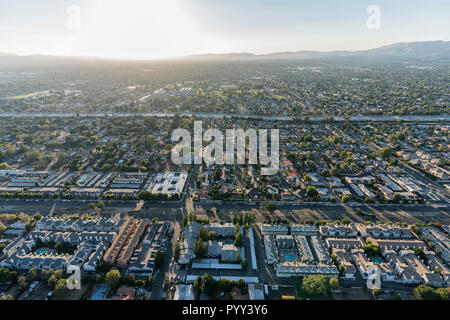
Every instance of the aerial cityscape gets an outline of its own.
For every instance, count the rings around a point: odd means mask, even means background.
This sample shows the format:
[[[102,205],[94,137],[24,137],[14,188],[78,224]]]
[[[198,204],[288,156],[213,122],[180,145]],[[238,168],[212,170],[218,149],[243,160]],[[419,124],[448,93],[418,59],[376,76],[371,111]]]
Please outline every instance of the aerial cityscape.
[[[19,40],[0,43],[0,101],[0,300],[176,300],[180,301],[295,300],[450,300],[450,49],[448,21],[437,15],[428,32],[415,40],[398,31],[388,21],[374,46],[360,39],[365,31],[354,31],[354,44],[339,45],[330,32],[321,31],[328,46],[317,47],[308,37],[294,49],[277,43],[275,34],[267,33],[267,48],[259,42],[260,33],[248,48],[230,40],[229,46],[194,50],[180,39],[179,45],[163,41],[175,31],[170,28],[154,41],[165,49],[131,45],[135,40],[123,40],[130,50],[119,49],[112,55],[117,45],[103,39],[86,47],[78,43],[86,35],[77,33],[68,51],[58,51],[59,46],[46,46],[46,40],[58,42],[59,32],[45,34],[36,26],[43,42],[30,49],[25,30],[8,21],[0,23],[0,37],[6,37],[8,22]],[[206,6],[217,16],[217,22],[211,22],[199,4],[171,0],[159,5],[160,12],[173,11],[180,24],[196,9],[193,19],[221,35],[229,22],[215,10],[234,13],[237,25],[225,34],[233,40],[240,25],[247,32],[242,41],[251,41],[254,29],[267,30],[255,22],[247,25],[240,20],[266,14],[274,3],[262,4],[252,17],[246,3],[239,12],[233,1],[226,5],[216,0]],[[136,10],[126,11],[130,28],[149,27],[131,19],[144,4],[139,0],[132,0]],[[81,0],[66,11],[64,6],[61,15],[89,11]],[[370,27],[368,4],[361,5],[362,30]],[[277,32],[276,23],[284,28],[295,22],[278,17],[266,27]],[[111,3],[113,17],[127,6],[116,0]],[[163,13],[155,25],[164,30],[167,13]],[[197,24],[188,24],[187,31],[197,30]],[[97,32],[89,23],[88,33]],[[105,27],[114,24],[105,18]],[[440,26],[445,32],[433,33]],[[103,29],[96,36],[109,34]],[[98,14],[99,7],[88,8]],[[288,7],[299,3],[286,1]]]

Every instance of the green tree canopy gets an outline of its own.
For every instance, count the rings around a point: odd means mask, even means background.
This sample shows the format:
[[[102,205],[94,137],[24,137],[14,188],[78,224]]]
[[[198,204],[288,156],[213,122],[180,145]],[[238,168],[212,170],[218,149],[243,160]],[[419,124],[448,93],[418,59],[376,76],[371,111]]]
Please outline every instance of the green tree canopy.
[[[116,288],[119,283],[121,276],[120,272],[116,269],[112,269],[114,270],[111,270],[106,274],[105,281],[111,289],[112,288]]]
[[[194,252],[197,258],[202,258],[206,255],[207,249],[207,247],[205,243],[199,239],[198,239],[195,244],[194,247]]]
[[[330,284],[330,288],[333,290],[338,290],[339,288],[339,282],[338,278],[334,277],[332,277],[329,282]]]
[[[384,147],[378,150],[378,155],[385,160],[387,160],[392,156],[393,152],[389,147]]]
[[[307,277],[303,278],[302,285],[303,292],[306,298],[315,299],[325,299],[328,295],[328,282],[326,278],[322,275],[312,275]]]

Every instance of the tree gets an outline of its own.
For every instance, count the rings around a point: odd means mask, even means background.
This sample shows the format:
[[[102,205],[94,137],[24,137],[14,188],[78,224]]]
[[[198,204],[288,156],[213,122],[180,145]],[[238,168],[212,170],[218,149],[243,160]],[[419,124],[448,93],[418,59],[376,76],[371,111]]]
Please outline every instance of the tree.
[[[63,274],[62,270],[57,270],[52,273],[48,280],[48,284],[54,288],[59,280],[62,278],[62,274]]]
[[[243,259],[241,263],[242,269],[242,270],[246,271],[248,269],[249,265],[249,263],[247,259]]]
[[[328,282],[326,278],[322,275],[313,275],[303,278],[302,288],[306,298],[315,299],[322,299],[328,297]]]
[[[168,291],[170,287],[170,283],[169,279],[166,278],[163,283],[164,290],[167,291]]]
[[[428,286],[421,284],[423,285],[419,285],[415,290],[416,292],[422,299],[427,300],[437,300],[437,298],[438,298],[434,289]]]
[[[119,283],[121,276],[120,272],[116,269],[112,269],[114,270],[111,270],[106,274],[105,281],[111,289],[112,288],[116,288]]]
[[[273,203],[270,202],[265,205],[266,210],[270,212],[271,213],[273,213],[277,208],[277,206]]]
[[[316,188],[317,187],[312,186],[308,186],[306,190],[307,196],[313,198],[318,196],[319,194],[319,193]]]
[[[420,258],[426,263],[428,262],[428,259],[425,253],[422,248],[414,248],[413,250],[416,256],[418,256]]]
[[[207,274],[205,274],[201,282],[201,289],[206,295],[211,296],[212,296],[215,290],[215,281],[213,277]]]
[[[149,289],[151,289],[154,281],[154,278],[151,276],[149,276],[147,283],[148,290]]]
[[[242,258],[240,251],[238,251],[238,253],[236,255],[236,262],[239,263],[241,262]]]
[[[372,290],[373,295],[375,296],[379,296],[381,294],[381,290],[379,288],[375,288],[375,286]]]
[[[62,242],[57,242],[55,245],[54,249],[59,253],[63,253],[62,252],[64,249],[64,243]]]
[[[103,261],[99,263],[96,267],[96,271],[99,273],[108,273],[106,272],[110,271],[111,267],[109,264]]]
[[[216,238],[216,232],[212,231],[210,231],[208,235],[208,239],[211,240],[215,240]]]
[[[330,284],[330,288],[333,290],[338,290],[339,288],[339,282],[338,278],[334,277],[332,277],[329,282]]]
[[[68,289],[67,286],[67,280],[65,279],[59,279],[56,284],[55,287],[55,294],[60,295],[62,295],[66,293]]]
[[[238,288],[240,288],[242,291],[245,287],[245,281],[243,279],[239,279],[236,284]]]
[[[240,233],[241,228],[239,223],[235,225],[234,235],[236,236],[239,232]]]
[[[337,176],[337,169],[335,168],[331,168],[329,172],[330,176]]]
[[[345,194],[342,198],[342,202],[345,203],[346,203],[350,201],[350,197],[346,195]]]
[[[243,238],[241,233],[240,232],[236,234],[234,244],[237,247],[242,247],[243,243]]]
[[[41,153],[37,150],[33,149],[33,150],[27,153],[26,152],[26,157],[28,161],[36,161],[40,159]]]
[[[195,299],[199,299],[198,298],[201,292],[201,284],[202,280],[201,276],[198,276],[194,282],[194,286],[193,284],[194,289]]]
[[[152,224],[158,224],[159,222],[159,218],[156,217],[152,219]]]
[[[450,290],[447,286],[447,288],[440,288],[436,289],[436,292],[439,297],[440,300],[450,300]]]
[[[208,241],[209,239],[209,235],[207,229],[203,226],[202,226],[199,231],[199,238],[203,241]]]
[[[10,170],[11,168],[8,163],[4,162],[2,163],[0,163],[0,170]]]
[[[158,268],[162,265],[163,261],[164,261],[165,253],[164,251],[157,251],[155,255],[155,267]]]
[[[415,293],[420,297],[425,300],[449,300],[450,298],[448,290],[445,288],[433,289],[433,288],[423,284],[415,288]]]
[[[138,193],[138,199],[141,200],[150,200],[152,199],[152,195],[150,191],[146,190],[144,190]]]
[[[7,227],[0,221],[0,234],[2,234],[5,230],[6,232]]]
[[[186,227],[189,223],[189,218],[187,214],[183,215],[183,221],[182,219],[183,223],[183,227]]]
[[[180,255],[181,247],[179,242],[177,241],[175,244],[175,245],[173,249],[173,257],[176,262],[178,262],[178,260]]]
[[[129,285],[133,285],[136,279],[134,273],[130,273],[130,275],[129,273],[125,279],[127,284]]]
[[[396,203],[400,203],[403,199],[403,198],[400,194],[396,193],[394,193],[392,200]]]
[[[378,150],[378,155],[385,160],[388,160],[391,156],[393,153],[393,151],[388,147],[384,147]]]
[[[143,288],[147,287],[147,281],[140,279],[134,281],[133,286],[137,288]]]
[[[202,258],[206,255],[207,249],[207,247],[205,243],[199,239],[200,240],[197,240],[194,246],[194,252],[197,258]]]
[[[100,201],[97,203],[97,208],[102,209],[106,208],[105,207],[105,206],[104,202]]]
[[[27,285],[26,278],[25,276],[22,276],[18,277],[18,284],[21,289],[25,289]]]
[[[37,273],[37,269],[35,268],[33,268],[29,270],[27,274],[27,280],[30,281],[34,281],[36,279]]]
[[[233,289],[234,285],[234,283],[228,279],[227,278],[223,278],[218,281],[218,285],[219,289],[225,292],[229,292]]]
[[[379,256],[381,255],[380,248],[369,241],[367,241],[367,244],[363,246],[362,247],[368,257],[374,257]]]
[[[344,275],[345,271],[346,270],[344,265],[340,264],[338,268],[339,272],[341,276]]]
[[[237,220],[239,219],[237,214],[233,214],[232,222],[234,225],[238,224],[239,221]]]
[[[48,270],[44,270],[46,269],[42,270],[42,276],[43,280],[48,281],[52,274],[52,272]]]

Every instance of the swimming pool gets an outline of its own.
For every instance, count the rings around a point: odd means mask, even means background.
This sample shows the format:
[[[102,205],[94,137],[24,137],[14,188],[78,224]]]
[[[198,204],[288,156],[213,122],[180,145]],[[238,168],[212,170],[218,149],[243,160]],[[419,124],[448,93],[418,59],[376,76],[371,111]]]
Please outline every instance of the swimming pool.
[[[291,254],[284,254],[285,261],[286,260],[294,260],[296,259],[295,255]]]
[[[109,286],[107,285],[99,285],[93,293],[90,299],[91,300],[105,300],[106,298],[107,293],[109,289]]]
[[[379,263],[379,264],[383,263],[383,260],[381,258],[377,257],[373,258],[372,257],[372,261],[375,263]]]
[[[47,248],[39,248],[41,249],[37,249],[36,252],[38,254],[42,254],[49,253],[49,249]]]
[[[86,182],[84,181],[90,176],[87,174],[83,174],[85,175],[82,175],[78,181],[80,183]]]

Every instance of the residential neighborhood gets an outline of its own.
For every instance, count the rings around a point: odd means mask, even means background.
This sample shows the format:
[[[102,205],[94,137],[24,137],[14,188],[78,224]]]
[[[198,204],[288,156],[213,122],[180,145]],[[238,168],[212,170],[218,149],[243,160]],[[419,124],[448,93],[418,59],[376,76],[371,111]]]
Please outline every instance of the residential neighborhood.
[[[147,312],[184,320],[206,315],[211,318],[259,316],[263,306],[271,320],[279,318],[275,305],[303,311],[309,300],[354,300],[377,301],[376,311],[383,301],[450,301],[450,54],[448,4],[443,1],[411,2],[385,1],[372,5],[359,1],[276,1],[94,0],[73,2],[20,0],[0,3],[0,301],[33,301],[143,301]],[[319,306],[314,312],[338,309]]]

